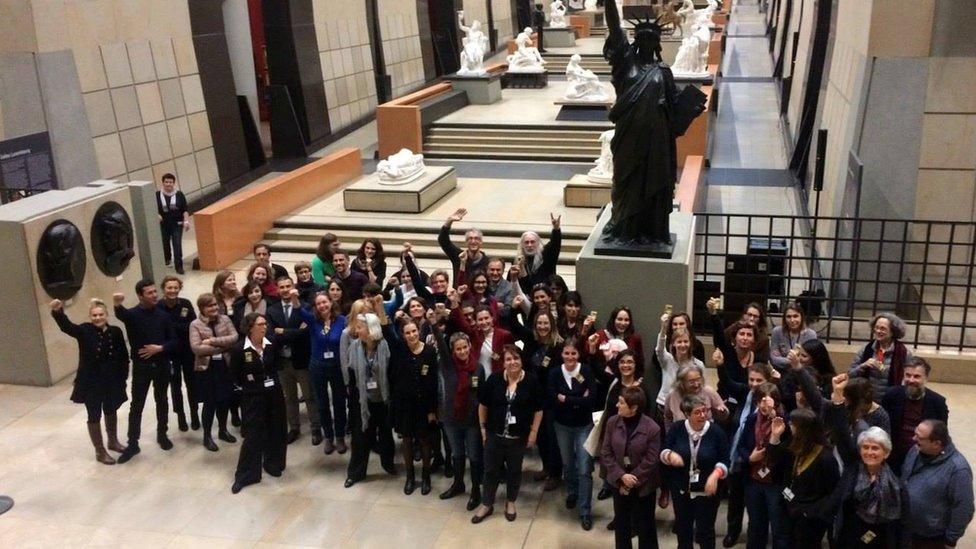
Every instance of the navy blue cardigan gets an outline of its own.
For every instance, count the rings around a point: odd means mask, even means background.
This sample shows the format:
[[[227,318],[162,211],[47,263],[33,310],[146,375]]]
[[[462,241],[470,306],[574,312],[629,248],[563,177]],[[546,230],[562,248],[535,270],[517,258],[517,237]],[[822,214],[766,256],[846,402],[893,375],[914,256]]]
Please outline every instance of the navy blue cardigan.
[[[712,422],[700,443],[697,455],[697,463],[699,471],[699,478],[697,483],[691,485],[692,491],[702,492],[708,478],[716,467],[721,467],[727,472],[728,468],[729,448],[728,438],[724,432],[716,423]],[[689,490],[689,470],[691,462],[691,448],[687,430],[685,426],[686,420],[681,420],[673,424],[667,435],[663,449],[668,449],[679,454],[684,462],[684,467],[678,468],[666,465],[662,462],[662,473],[666,482],[672,491],[677,491],[683,494]]]

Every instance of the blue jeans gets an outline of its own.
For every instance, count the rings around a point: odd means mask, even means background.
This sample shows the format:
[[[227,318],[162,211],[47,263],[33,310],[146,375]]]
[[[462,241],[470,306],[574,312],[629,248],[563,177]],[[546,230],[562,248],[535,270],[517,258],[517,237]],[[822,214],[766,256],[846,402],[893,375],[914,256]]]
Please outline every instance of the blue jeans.
[[[449,446],[455,460],[462,460],[467,457],[471,463],[479,463],[483,461],[483,446],[479,427],[465,427],[452,418],[445,418],[443,421],[444,430],[447,436]]]
[[[581,517],[591,516],[593,460],[584,449],[584,444],[590,432],[592,425],[577,427],[566,426],[554,421],[554,427],[563,465],[563,475],[568,495],[577,497]]]
[[[338,437],[345,437],[347,429],[346,390],[338,361],[327,361],[311,359],[309,369],[314,394],[320,416],[320,421],[326,440],[333,440]],[[331,387],[331,407],[329,390]]]
[[[789,516],[785,507],[782,495],[783,488],[775,484],[761,484],[747,477],[745,483],[746,508],[748,513],[747,544],[747,549],[760,548],[766,548],[771,529],[774,549],[787,549],[792,546],[791,531],[789,524]]]

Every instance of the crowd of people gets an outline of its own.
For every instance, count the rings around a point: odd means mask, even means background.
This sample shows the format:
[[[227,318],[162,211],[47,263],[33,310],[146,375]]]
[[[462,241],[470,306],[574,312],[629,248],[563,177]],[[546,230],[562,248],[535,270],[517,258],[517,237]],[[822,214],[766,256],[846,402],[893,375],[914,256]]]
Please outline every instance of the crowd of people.
[[[872,337],[849,368],[837,369],[799,305],[788,305],[774,329],[762,306],[753,302],[729,327],[722,322],[717,298],[707,303],[715,352],[708,358],[686,312],[664,311],[656,340],[646,350],[627,305],[614,308],[603,325],[555,271],[561,245],[560,218],[552,215],[548,242],[532,231],[522,234],[514,262],[485,254],[481,230],[467,230],[462,247],[451,241],[452,227],[467,213],[462,208],[446,219],[438,240],[453,269],[424,272],[408,243],[391,259],[378,239],[368,238],[351,255],[333,233],[324,235],[311,261],[296,263],[293,274],[271,261],[269,248],[259,243],[242,288],[231,270],[217,273],[211,291],[188,301],[176,276],[136,283],[137,304],[126,308],[124,294],[114,294],[114,315],[126,329],[109,324],[109,306],[92,301],[87,322],[74,324],[56,299],[50,307],[60,330],[78,341],[80,362],[71,399],[87,406],[88,431],[99,463],[125,463],[140,453],[141,416],[151,386],[156,406],[156,439],[162,451],[174,448],[167,435],[171,401],[180,431],[201,430],[203,447],[214,453],[237,442],[233,427],[243,436],[232,492],[285,472],[288,446],[302,438],[301,403],[306,407],[311,444],[327,453],[350,454],[345,487],[366,481],[370,455],[376,452],[384,472],[397,476],[396,447],[400,442],[405,494],[429,495],[436,470],[453,480],[441,500],[465,495],[475,525],[493,515],[499,484],[505,484],[504,517],[515,521],[525,455],[537,451],[543,468],[532,476],[549,491],[565,488],[565,503],[586,531],[593,527],[592,499],[612,499],[615,546],[657,547],[656,509],[673,506],[678,547],[715,547],[717,521],[726,520],[724,546],[772,547],[954,547],[973,516],[972,472],[949,435],[947,400],[926,385],[932,367],[904,345],[905,322],[886,312],[871,321]],[[130,397],[126,446],[117,436],[117,410]],[[727,517],[718,518],[721,499],[727,499]]]

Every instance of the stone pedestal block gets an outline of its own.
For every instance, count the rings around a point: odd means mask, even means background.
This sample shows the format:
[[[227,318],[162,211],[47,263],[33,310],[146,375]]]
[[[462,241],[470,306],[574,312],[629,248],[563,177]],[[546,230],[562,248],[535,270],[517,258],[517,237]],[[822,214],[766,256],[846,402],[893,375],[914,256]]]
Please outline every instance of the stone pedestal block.
[[[343,191],[344,208],[348,211],[364,211],[410,213],[419,213],[424,211],[454,189],[458,183],[454,167],[428,166],[424,175],[403,185],[393,185],[380,181],[378,175],[374,173],[361,178]]]
[[[538,89],[545,88],[548,84],[548,71],[542,71],[538,72],[507,72],[503,75],[502,82],[503,88],[519,88]]]
[[[544,34],[543,43],[545,48],[554,47],[574,47],[576,44],[576,38],[574,29],[572,27],[556,28],[547,27],[543,29]]]
[[[455,90],[465,91],[471,104],[491,104],[500,100],[502,96],[502,91],[501,74],[497,73],[490,73],[483,76],[474,76],[464,77],[455,75],[451,75],[444,78],[445,80],[450,82]]]
[[[694,216],[688,213],[672,212],[670,219],[671,232],[677,236],[673,256],[668,259],[595,255],[594,247],[610,217],[610,205],[601,214],[597,223],[577,257],[577,288],[586,298],[587,309],[598,311],[601,325],[613,309],[622,305],[630,307],[633,314],[635,325],[644,342],[644,354],[650,356],[660,328],[660,317],[668,303],[673,306],[674,312],[691,311],[693,290],[694,262]]]
[[[564,202],[567,207],[592,207],[599,208],[611,202],[611,183],[603,184],[594,183],[589,180],[586,175],[578,174],[573,176],[569,183],[564,187]]]

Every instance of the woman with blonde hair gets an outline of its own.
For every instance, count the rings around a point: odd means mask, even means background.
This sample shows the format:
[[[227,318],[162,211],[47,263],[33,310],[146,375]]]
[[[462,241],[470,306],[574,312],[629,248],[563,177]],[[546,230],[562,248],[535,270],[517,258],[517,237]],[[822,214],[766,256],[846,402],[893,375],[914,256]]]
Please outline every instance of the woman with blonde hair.
[[[109,451],[121,452],[125,450],[117,438],[117,409],[127,400],[126,381],[128,376],[129,356],[121,328],[108,324],[107,307],[101,300],[93,299],[89,307],[89,321],[76,325],[64,314],[62,301],[56,299],[50,302],[51,313],[60,330],[67,335],[77,340],[79,351],[79,364],[70,400],[86,405],[88,432],[96,453],[96,460],[101,463],[111,465],[117,462],[107,451],[103,441],[100,422],[102,413],[104,412]]]

